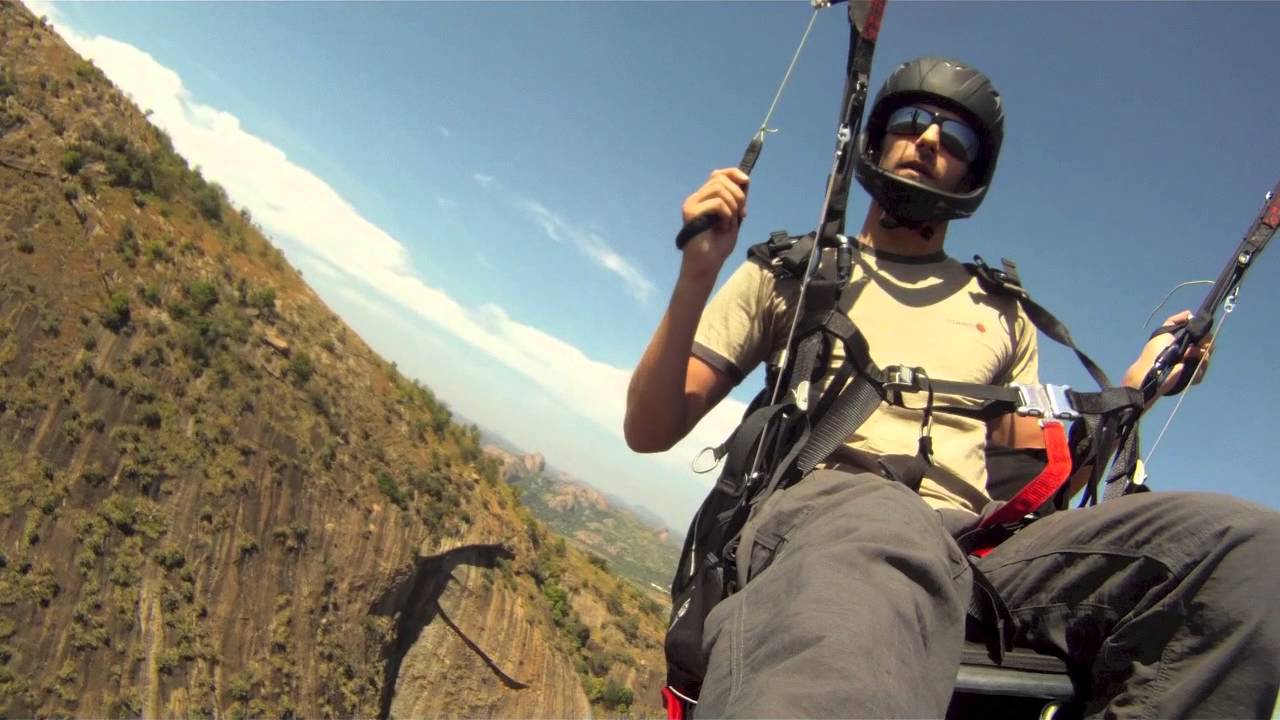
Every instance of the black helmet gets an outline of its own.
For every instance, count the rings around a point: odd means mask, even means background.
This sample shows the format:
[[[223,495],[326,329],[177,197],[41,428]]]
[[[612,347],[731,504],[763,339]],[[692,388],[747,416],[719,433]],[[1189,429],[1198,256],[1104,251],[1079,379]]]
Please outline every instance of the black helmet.
[[[977,209],[989,188],[1002,141],[1004,114],[1000,94],[984,74],[956,60],[928,57],[905,62],[890,75],[876,97],[870,113],[857,140],[854,175],[886,212],[901,222],[911,225],[968,217]],[[980,137],[979,157],[970,165],[972,189],[964,193],[943,192],[883,170],[879,165],[887,121],[894,110],[913,102],[927,102],[955,112],[972,125]]]

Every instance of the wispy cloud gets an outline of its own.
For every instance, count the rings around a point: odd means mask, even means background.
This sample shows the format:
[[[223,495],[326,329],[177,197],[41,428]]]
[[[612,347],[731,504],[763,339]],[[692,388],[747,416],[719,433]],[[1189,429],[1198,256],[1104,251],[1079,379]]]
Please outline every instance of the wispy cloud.
[[[544,231],[548,237],[557,242],[570,244],[596,264],[621,278],[629,294],[642,302],[647,302],[653,294],[655,288],[652,282],[631,262],[612,249],[609,244],[596,233],[570,223],[538,202],[521,198],[517,203]]]
[[[439,195],[436,199],[436,203],[439,208],[445,211],[452,211],[458,207],[458,203],[454,200]]]
[[[438,126],[437,129],[441,136],[447,139],[452,137],[453,135],[452,131],[448,128],[444,126]]]
[[[492,176],[477,172],[472,176],[482,187],[497,193],[520,210],[553,241],[573,248],[596,265],[621,279],[628,294],[642,303],[648,302],[655,290],[654,285],[634,263],[613,249],[611,245],[595,231],[567,220],[540,202],[533,200],[505,187]]]
[[[374,315],[389,320],[395,319],[396,315],[388,306],[368,295],[360,292],[351,287],[339,286],[336,291],[340,295],[349,301],[363,308]]]
[[[107,37],[82,34],[60,22],[56,6],[42,0],[26,0],[33,12],[49,15],[61,35],[80,54],[91,59],[141,106],[154,110],[151,120],[170,135],[177,150],[225,188],[234,203],[249,208],[266,231],[304,251],[308,267],[319,267],[344,297],[380,315],[396,306],[398,319],[419,318],[523,375],[562,405],[620,437],[630,370],[595,360],[572,344],[512,318],[506,310],[493,304],[467,308],[442,290],[425,284],[414,272],[405,246],[361,215],[325,181],[290,160],[281,149],[244,130],[236,116],[195,100],[177,74],[134,46]],[[575,226],[536,202],[524,200],[521,206],[553,239],[568,243],[622,279],[631,294],[643,300],[653,293],[653,284],[594,233]],[[716,408],[692,434],[662,459],[669,467],[686,470],[690,458],[703,446],[718,444],[737,422],[744,406],[730,399]],[[498,182],[491,174],[475,173],[474,180],[487,187]]]

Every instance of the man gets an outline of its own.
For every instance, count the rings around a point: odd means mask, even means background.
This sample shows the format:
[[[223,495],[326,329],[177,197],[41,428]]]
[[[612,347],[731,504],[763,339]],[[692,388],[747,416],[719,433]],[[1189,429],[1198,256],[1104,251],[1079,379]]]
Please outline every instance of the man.
[[[939,717],[945,713],[960,656],[973,573],[952,535],[973,525],[988,501],[984,452],[988,444],[1035,445],[1041,432],[1033,420],[1007,417],[990,425],[962,416],[934,416],[932,466],[916,492],[887,479],[877,457],[916,453],[922,413],[883,404],[823,467],[770,498],[748,523],[753,544],[738,550],[738,563],[749,563],[749,583],[712,609],[703,636],[709,664],[696,711],[699,717]],[[1143,493],[1037,520],[976,562],[1014,614],[1016,645],[1064,655],[1093,674],[1091,714],[1109,717],[1264,717],[1275,702],[1280,661],[1280,622],[1266,604],[1280,589],[1269,555],[1280,545],[1280,515],[1231,498],[1201,494]],[[860,234],[850,292],[857,294],[848,315],[866,337],[876,365],[923,366],[933,378],[991,384],[1037,381],[1036,331],[1011,298],[987,294],[969,272],[943,252],[949,221],[973,213],[989,188],[1002,140],[1004,112],[999,94],[984,75],[956,61],[924,57],[898,67],[877,96],[858,146],[857,177],[873,198]],[[719,224],[687,243],[670,305],[636,369],[629,387],[625,434],[632,449],[647,453],[670,448],[759,363],[784,345],[796,291],[753,262],[743,264],[707,306],[717,275],[736,244],[739,224],[746,215],[748,177],[735,169],[719,170],[682,205],[683,220],[714,213]],[[1123,380],[1135,387],[1170,337],[1161,334],[1147,344]],[[1207,360],[1202,349],[1193,349],[1184,360]]]

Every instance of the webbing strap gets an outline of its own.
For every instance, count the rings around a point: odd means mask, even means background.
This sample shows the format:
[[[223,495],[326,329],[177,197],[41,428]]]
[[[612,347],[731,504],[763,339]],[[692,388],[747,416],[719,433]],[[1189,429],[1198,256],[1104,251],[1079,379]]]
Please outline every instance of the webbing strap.
[[[979,524],[979,529],[1001,526],[1020,521],[1029,513],[1045,504],[1067,481],[1071,475],[1072,467],[1071,454],[1065,427],[1060,421],[1048,420],[1043,422],[1043,430],[1048,461],[1041,473],[1007,502]],[[991,544],[972,548],[969,553],[982,558],[996,546]]]
[[[970,563],[973,587],[968,615],[977,621],[979,627],[987,632],[986,643],[992,659],[998,664],[1002,664],[1005,651],[1012,648],[1014,625],[1014,618],[991,581],[971,560]]]
[[[998,386],[964,382],[929,379],[935,394],[1001,402],[1015,406],[1019,403],[1020,397],[1016,388],[1009,386]],[[1014,408],[1010,407],[1002,411],[1007,412]]]
[[[1019,298],[1020,303],[1035,326],[1042,332],[1057,342],[1071,349],[1098,385],[1102,388],[1111,388],[1112,384],[1108,377],[1098,364],[1077,346],[1065,324],[1060,321],[1050,312],[1027,295]]]
[[[879,406],[882,400],[879,390],[869,379],[859,373],[848,385],[813,429],[808,443],[798,457],[798,469],[801,476],[805,475],[837,449],[868,419]]]
[[[745,469],[746,463],[750,457],[751,448],[759,441],[764,430],[782,411],[793,406],[789,401],[760,408],[750,414],[737,428],[727,443],[729,448],[725,467],[721,475],[722,478],[740,478]]]
[[[986,289],[1014,296],[1036,328],[1055,341],[1071,349],[1101,389],[1110,388],[1113,384],[1098,364],[1077,346],[1066,325],[1049,311],[1034,300],[1013,274],[992,268],[979,256],[974,256],[974,263],[964,263],[979,279]],[[1013,264],[1006,260],[1006,266]]]
[[[1135,476],[1140,449],[1138,438],[1138,423],[1134,422],[1123,429],[1120,444],[1113,467],[1113,472],[1108,478],[1103,500],[1109,500],[1120,496],[1150,490]]]
[[[1067,392],[1073,407],[1082,412],[1085,436],[1076,446],[1075,462],[1077,467],[1092,464],[1087,490],[1081,502],[1082,506],[1132,491],[1128,479],[1132,477],[1140,449],[1137,419],[1142,412],[1143,404],[1141,391],[1123,386],[1092,393]],[[1098,490],[1106,471],[1106,464],[1114,452],[1115,458],[1112,474],[1106,478],[1105,498],[1099,498]]]

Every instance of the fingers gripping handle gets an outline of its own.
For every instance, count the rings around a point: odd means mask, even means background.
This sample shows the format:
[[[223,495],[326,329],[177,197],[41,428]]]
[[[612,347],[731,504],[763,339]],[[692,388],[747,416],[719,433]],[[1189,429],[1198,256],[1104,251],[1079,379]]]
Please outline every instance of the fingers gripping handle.
[[[1173,325],[1161,327],[1152,333],[1152,337],[1167,332],[1174,335],[1174,341],[1159,354],[1142,386],[1145,400],[1150,401],[1159,394],[1159,388],[1178,362],[1185,364],[1175,385],[1165,394],[1171,396],[1181,393],[1188,387],[1195,375],[1200,363],[1200,357],[1183,358],[1188,349],[1197,343],[1207,335],[1213,324],[1213,316],[1199,313],[1185,325]]]
[[[684,246],[694,237],[714,227],[719,218],[713,214],[708,213],[696,217],[685,224],[676,237],[676,246],[678,250],[683,250]],[[752,138],[738,167],[743,173],[750,175],[762,150],[763,144],[762,133]]]

